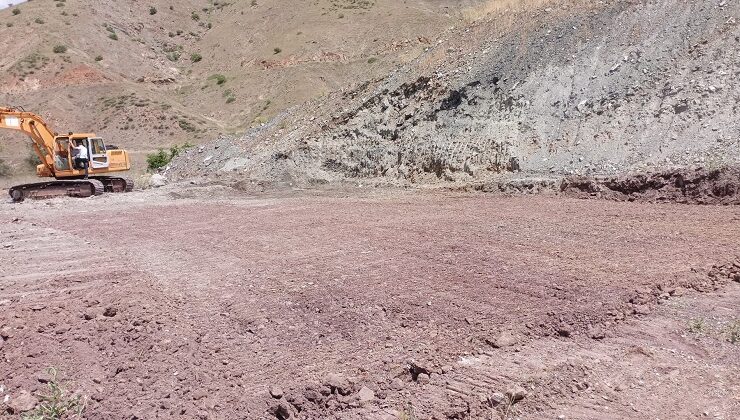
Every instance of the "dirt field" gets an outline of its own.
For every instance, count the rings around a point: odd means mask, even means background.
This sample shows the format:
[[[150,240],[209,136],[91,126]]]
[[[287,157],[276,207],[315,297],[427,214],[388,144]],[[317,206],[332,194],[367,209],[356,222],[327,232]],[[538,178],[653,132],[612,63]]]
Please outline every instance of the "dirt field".
[[[45,393],[48,367],[56,367],[67,391],[86,397],[85,419],[142,419],[165,418],[239,419],[283,418],[328,419],[652,418],[740,418],[740,342],[740,284],[740,214],[737,207],[626,203],[535,197],[396,192],[311,194],[227,199],[225,187],[169,188],[118,196],[0,205],[0,381],[6,407],[2,418],[16,418],[25,393]],[[511,406],[507,393],[521,400]]]

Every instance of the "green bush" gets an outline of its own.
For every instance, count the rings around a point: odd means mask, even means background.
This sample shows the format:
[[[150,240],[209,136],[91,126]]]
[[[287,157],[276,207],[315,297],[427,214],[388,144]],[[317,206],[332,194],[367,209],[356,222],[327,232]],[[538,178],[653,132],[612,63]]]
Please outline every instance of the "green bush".
[[[118,37],[116,33],[111,33],[107,36],[111,39],[115,41],[119,40],[118,39]]]
[[[201,61],[202,60],[202,56],[198,53],[193,53],[190,58],[193,63],[196,63]]]
[[[95,61],[98,62],[103,60],[103,56],[101,55],[99,55],[95,57]]]
[[[173,159],[181,153],[186,150],[193,147],[191,143],[186,143],[181,146],[175,145],[171,146],[169,150],[160,149],[155,153],[147,155],[147,162],[149,170],[154,171],[162,168],[168,165],[171,161]]]
[[[217,85],[221,85],[225,84],[227,80],[226,76],[225,76],[221,74],[215,74],[211,76],[210,75],[209,80],[215,80]]]
[[[21,11],[19,8],[15,8],[12,10],[12,14],[14,15],[18,15],[22,12]]]
[[[278,47],[277,47],[273,49],[274,54],[276,54],[276,55],[281,53],[282,51],[282,49]]]
[[[149,13],[150,15],[154,15],[157,14],[157,10],[156,7],[152,6],[149,9]]]
[[[34,20],[35,23],[40,24],[44,24],[45,22],[42,18],[38,17]]]
[[[61,54],[67,52],[67,47],[63,45],[57,45],[53,47],[53,52],[59,54]]]

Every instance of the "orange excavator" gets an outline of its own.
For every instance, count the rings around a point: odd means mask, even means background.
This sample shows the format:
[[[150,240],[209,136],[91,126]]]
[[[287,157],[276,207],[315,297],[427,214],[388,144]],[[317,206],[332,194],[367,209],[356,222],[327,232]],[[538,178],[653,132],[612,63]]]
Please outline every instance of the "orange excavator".
[[[88,197],[109,192],[129,192],[133,190],[133,181],[128,178],[108,174],[130,170],[130,162],[128,153],[113,146],[106,146],[103,140],[92,133],[71,133],[60,135],[53,131],[39,115],[19,109],[0,107],[0,129],[9,129],[23,132],[31,138],[34,150],[41,162],[36,168],[37,176],[56,179],[43,182],[13,186],[8,191],[14,202],[19,202],[29,198],[41,199],[61,196]],[[88,156],[78,156],[85,152]]]

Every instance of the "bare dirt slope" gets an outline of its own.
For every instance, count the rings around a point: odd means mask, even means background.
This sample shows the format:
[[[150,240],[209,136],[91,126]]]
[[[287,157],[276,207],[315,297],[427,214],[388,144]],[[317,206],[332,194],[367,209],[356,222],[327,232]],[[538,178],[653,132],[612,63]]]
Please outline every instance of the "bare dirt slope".
[[[313,183],[365,178],[390,183],[472,183],[515,170],[549,176],[607,174],[698,165],[712,169],[740,164],[740,128],[738,124],[738,58],[740,5],[736,2],[680,1],[532,1],[494,10],[492,14],[442,36],[437,44],[411,63],[391,73],[387,78],[306,106],[304,110],[279,116],[273,123],[242,138],[215,141],[201,153],[193,151],[173,165],[172,176],[227,174],[255,179]]]
[[[417,0],[401,2],[390,0],[326,0],[289,2],[274,0],[216,2],[205,0],[163,1],[104,0],[36,1],[0,11],[0,103],[38,111],[60,131],[96,131],[118,145],[137,152],[137,170],[143,170],[143,156],[159,147],[214,139],[220,134],[234,134],[261,123],[286,108],[369,79],[380,78],[396,66],[408,62],[433,43],[435,38],[466,17],[462,13],[480,2],[464,0]],[[0,133],[1,157],[20,170],[26,155],[15,150],[25,139]]]
[[[708,416],[732,420],[740,415],[739,346],[729,341],[737,339],[740,290],[737,239],[740,234],[740,216],[734,207],[705,207],[471,195],[386,192],[382,194],[273,195],[260,198],[225,199],[236,192],[226,188],[193,186],[83,200],[68,199],[0,205],[0,259],[3,263],[0,285],[0,377],[10,407],[24,391],[43,393],[44,369],[55,365],[63,374],[68,389],[90,398],[84,417],[97,419],[203,418],[484,419],[514,416],[521,418],[651,418]],[[524,398],[510,408],[504,395],[507,391]]]

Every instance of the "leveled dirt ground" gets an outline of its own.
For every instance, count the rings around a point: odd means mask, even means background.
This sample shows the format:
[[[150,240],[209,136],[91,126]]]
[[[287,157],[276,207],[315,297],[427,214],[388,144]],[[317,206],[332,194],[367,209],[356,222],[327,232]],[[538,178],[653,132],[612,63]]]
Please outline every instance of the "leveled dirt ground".
[[[731,279],[740,276],[740,211],[735,207],[624,203],[557,198],[394,192],[307,193],[227,198],[233,191],[217,186],[192,186],[95,198],[0,204],[0,381],[8,408],[24,392],[45,393],[46,367],[58,367],[66,390],[88,397],[85,419],[180,418],[227,419],[292,418],[319,419],[576,418],[740,418],[740,344],[731,343],[740,336],[740,284]],[[524,398],[511,407],[501,393],[509,391]],[[10,408],[2,415],[15,419]]]

